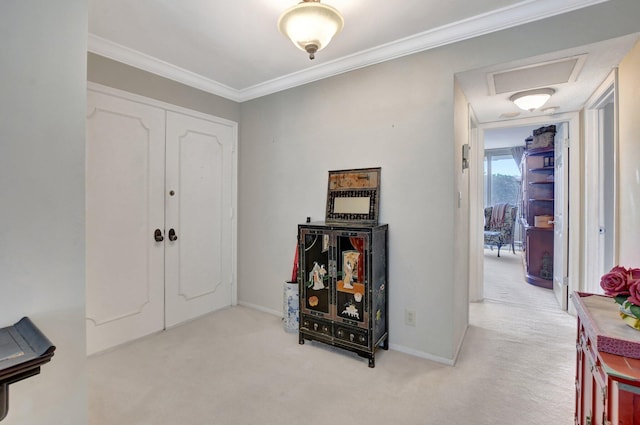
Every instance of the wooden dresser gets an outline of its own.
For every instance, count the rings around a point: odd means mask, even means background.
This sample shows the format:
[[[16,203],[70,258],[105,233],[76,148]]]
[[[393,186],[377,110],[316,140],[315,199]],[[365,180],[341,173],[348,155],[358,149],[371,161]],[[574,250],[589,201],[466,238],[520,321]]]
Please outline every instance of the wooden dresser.
[[[619,305],[610,297],[599,295],[575,292],[572,299],[577,311],[577,338],[575,420],[576,425],[640,425],[640,332],[627,325],[619,316]]]

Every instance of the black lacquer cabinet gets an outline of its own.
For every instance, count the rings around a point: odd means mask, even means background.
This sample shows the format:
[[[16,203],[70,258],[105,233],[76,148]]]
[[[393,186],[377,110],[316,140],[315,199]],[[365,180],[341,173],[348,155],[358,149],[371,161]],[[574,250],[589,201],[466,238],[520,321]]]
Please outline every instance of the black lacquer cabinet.
[[[330,224],[323,222],[317,222],[298,225],[300,316],[299,343],[304,344],[305,339],[318,341],[351,351],[369,359],[369,367],[375,367],[375,353],[378,348],[388,349],[388,314],[387,225],[349,224]]]

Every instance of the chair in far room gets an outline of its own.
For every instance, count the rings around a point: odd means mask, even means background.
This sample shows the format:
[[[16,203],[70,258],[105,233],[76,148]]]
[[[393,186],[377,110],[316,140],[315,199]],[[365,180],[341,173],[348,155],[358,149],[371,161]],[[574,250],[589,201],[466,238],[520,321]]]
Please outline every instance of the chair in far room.
[[[485,225],[484,228],[484,244],[492,249],[495,245],[497,248],[497,257],[500,257],[500,250],[503,245],[511,245],[512,251],[515,255],[514,233],[514,229],[517,212],[517,207],[509,204],[497,204],[493,206],[485,207],[484,212]]]

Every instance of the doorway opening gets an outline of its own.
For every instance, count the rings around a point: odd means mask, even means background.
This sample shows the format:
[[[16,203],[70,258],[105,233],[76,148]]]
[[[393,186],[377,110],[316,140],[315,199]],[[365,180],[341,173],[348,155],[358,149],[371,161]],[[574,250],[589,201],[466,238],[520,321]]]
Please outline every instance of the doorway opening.
[[[563,308],[568,308],[564,295],[576,291],[598,292],[588,288],[589,284],[598,286],[600,273],[596,271],[591,259],[607,241],[598,240],[600,229],[599,222],[592,223],[594,215],[599,218],[592,210],[599,193],[586,194],[596,186],[590,183],[599,177],[590,171],[596,169],[583,153],[583,149],[594,149],[595,145],[586,139],[594,132],[583,119],[600,99],[593,95],[611,69],[617,65],[637,41],[637,33],[596,43],[505,63],[495,64],[458,73],[454,76],[464,95],[470,111],[469,125],[472,163],[470,167],[470,226],[469,301],[482,301],[484,295],[482,249],[483,228],[482,211],[484,195],[483,180],[484,132],[488,129],[534,125],[546,125],[554,121],[568,123],[569,133],[573,136],[567,165],[569,186],[574,189],[567,192],[567,201],[572,207],[563,218],[568,231],[562,235],[567,239],[566,274],[553,282],[559,290],[553,292],[560,296]],[[571,73],[565,73],[563,78],[557,81],[546,80],[533,84],[533,80],[518,78],[508,80],[513,84],[507,88],[496,86],[496,75],[504,76],[507,72],[525,70],[558,63],[560,60],[573,65]],[[509,99],[513,93],[538,87],[552,87],[557,90],[551,103],[543,110],[525,114],[514,108]],[[614,212],[608,220],[610,224],[604,227],[606,237],[615,239],[619,233]],[[593,114],[610,115],[611,104],[605,108],[596,109]],[[613,166],[606,167],[614,171],[619,168],[614,159]],[[590,68],[595,64],[599,65],[599,70]],[[541,78],[550,74],[536,73]],[[615,251],[612,256],[615,264],[617,259]],[[616,102],[614,89],[613,107]],[[617,202],[607,202],[609,206]]]
[[[485,232],[483,258],[483,299],[491,301],[540,307],[547,309],[557,309],[558,305],[549,289],[528,283],[531,278],[528,274],[528,247],[533,243],[534,249],[541,250],[535,247],[536,241],[527,241],[527,236],[531,233],[527,228],[527,200],[523,199],[526,195],[528,161],[526,157],[526,142],[540,124],[511,127],[485,128],[483,133],[484,151],[484,173],[483,177],[484,189],[483,204]],[[506,243],[498,256],[489,233],[494,227],[499,228]],[[537,232],[544,239],[543,243],[553,248],[553,234],[548,230]],[[547,192],[553,191],[553,184],[542,184],[538,187]],[[552,213],[553,204],[545,201],[535,208],[551,208]],[[546,171],[542,178],[546,180],[549,175]],[[552,193],[545,193],[545,197],[552,197]],[[533,161],[543,160],[534,156]],[[541,274],[538,267],[535,274]]]
[[[525,147],[525,140],[534,128],[526,127],[508,128],[487,129],[484,133],[484,189],[484,221],[485,229],[491,228],[491,219],[498,211],[493,211],[493,206],[504,205],[510,207],[505,211],[500,211],[504,221],[505,214],[509,216],[502,226],[508,233],[505,237],[507,252],[511,251],[514,255],[516,250],[522,250],[523,242],[522,228],[518,219],[521,214],[522,194],[522,176],[521,163]],[[485,247],[492,251],[495,246],[485,239]],[[514,214],[510,214],[512,208]]]
[[[558,177],[550,177],[549,184],[545,181],[544,187],[551,187],[551,199],[560,197],[558,201],[552,203],[551,216],[552,228],[543,230],[552,241],[552,248],[547,252],[537,252],[537,256],[551,256],[545,260],[552,261],[554,265],[552,275],[548,276],[549,285],[541,291],[533,290],[546,296],[554,302],[549,304],[564,310],[568,309],[568,295],[570,288],[568,276],[570,268],[569,259],[570,255],[568,235],[568,209],[569,201],[579,195],[569,190],[571,181],[576,182],[578,167],[574,165],[573,172],[569,174],[570,164],[577,161],[579,157],[569,157],[569,134],[577,134],[579,123],[577,114],[560,114],[552,117],[546,116],[520,120],[482,124],[478,126],[478,146],[482,152],[476,166],[480,167],[480,160],[487,162],[485,158],[486,154],[499,153],[499,149],[508,149],[518,146],[524,147],[526,138],[532,134],[533,130],[544,126],[555,125],[558,129],[555,139],[556,151],[560,156],[552,156],[556,166],[549,167],[557,172],[557,165],[564,170]],[[514,232],[514,245],[520,249],[501,250],[500,260],[504,259],[503,264],[507,265],[510,259],[519,266],[517,279],[509,278],[510,286],[515,282],[530,292],[531,283],[527,276],[527,265],[532,259],[527,257],[530,253],[527,248],[529,230],[527,224],[534,216],[526,218],[528,197],[526,190],[529,182],[523,182],[521,175],[512,179],[520,179],[521,188],[521,199],[516,198],[518,210]],[[470,295],[470,300],[481,300],[485,298],[499,297],[498,301],[519,302],[524,298],[528,304],[532,302],[530,298],[517,293],[515,288],[506,287],[493,294],[487,290],[489,284],[494,282],[484,282],[492,276],[504,276],[503,272],[491,270],[500,265],[496,253],[486,249],[481,251],[483,253],[482,264],[478,264],[479,278]],[[478,211],[484,211],[484,203],[492,198],[485,194],[485,188],[492,177],[484,174],[480,177],[483,183],[478,185]],[[507,141],[495,142],[491,139],[501,133],[505,134]],[[524,165],[519,163],[520,172],[528,171],[528,165]],[[484,261],[484,251],[489,251],[487,258],[491,263]],[[550,160],[552,158],[543,157],[539,161]],[[531,168],[544,168],[542,162],[540,166]],[[539,274],[541,261],[537,264]],[[579,248],[575,242],[574,250]],[[557,189],[563,189],[559,194]],[[542,233],[537,228],[533,230]],[[495,188],[488,189],[495,192]]]

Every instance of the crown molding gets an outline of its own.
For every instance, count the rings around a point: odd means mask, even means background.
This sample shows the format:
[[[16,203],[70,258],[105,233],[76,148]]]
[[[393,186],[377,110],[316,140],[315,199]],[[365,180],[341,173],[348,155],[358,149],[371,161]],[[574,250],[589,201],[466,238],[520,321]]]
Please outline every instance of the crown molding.
[[[427,50],[558,15],[605,2],[610,0],[526,0],[516,4],[456,22],[350,55],[339,59],[286,75],[244,89],[235,89],[169,63],[94,35],[89,33],[88,50],[91,52],[234,101],[243,102],[361,68]]]
[[[238,102],[242,101],[238,90],[217,82],[193,72],[154,57],[100,37],[90,33],[88,40],[88,51],[128,65],[166,78],[212,94],[217,95]]]

